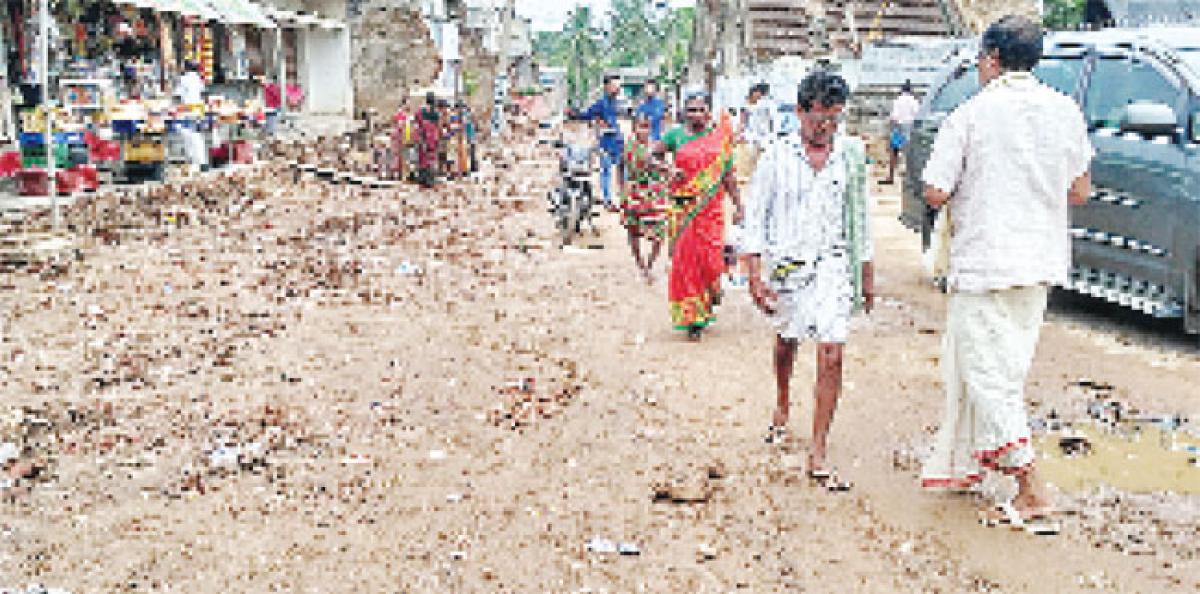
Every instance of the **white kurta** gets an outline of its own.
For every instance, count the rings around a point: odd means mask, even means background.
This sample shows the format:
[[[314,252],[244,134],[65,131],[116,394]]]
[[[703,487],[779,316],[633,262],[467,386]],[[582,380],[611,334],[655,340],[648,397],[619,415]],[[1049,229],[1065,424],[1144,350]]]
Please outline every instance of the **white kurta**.
[[[772,287],[779,295],[776,313],[770,318],[778,334],[787,339],[809,339],[830,343],[846,342],[854,298],[844,212],[848,177],[844,139],[839,136],[824,168],[817,172],[810,165],[798,132],[780,138],[768,144],[759,162],[752,182],[743,231],[742,248],[745,253],[760,255]],[[865,262],[871,259],[869,229],[865,229],[862,257]]]
[[[761,147],[770,142],[776,135],[777,128],[775,121],[777,117],[777,107],[771,99],[764,97],[748,108],[747,125],[743,133],[747,141]]]
[[[1068,195],[1072,182],[1088,171],[1093,154],[1083,113],[1075,102],[1026,73],[1009,73],[989,83],[982,91],[950,114],[942,123],[921,177],[925,183],[953,195],[949,203],[953,222],[948,283],[953,290],[978,292],[1042,284],[1066,284],[1071,260]]]

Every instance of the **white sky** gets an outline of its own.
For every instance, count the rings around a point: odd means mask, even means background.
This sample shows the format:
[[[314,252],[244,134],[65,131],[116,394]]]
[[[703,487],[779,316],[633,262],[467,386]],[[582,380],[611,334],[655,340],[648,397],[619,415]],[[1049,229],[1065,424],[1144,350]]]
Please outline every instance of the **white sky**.
[[[531,19],[534,31],[553,30],[559,30],[566,19],[568,13],[578,5],[590,5],[593,14],[601,14],[612,6],[610,0],[516,0],[517,13]],[[696,0],[668,0],[673,7],[694,5]]]

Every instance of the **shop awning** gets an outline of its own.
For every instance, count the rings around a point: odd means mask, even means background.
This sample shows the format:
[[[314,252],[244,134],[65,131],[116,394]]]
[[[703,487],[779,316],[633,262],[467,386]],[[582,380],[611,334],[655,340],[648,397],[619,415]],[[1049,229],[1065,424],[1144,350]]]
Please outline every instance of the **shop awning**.
[[[262,7],[248,0],[206,0],[213,10],[220,14],[220,21],[229,24],[251,25],[263,28],[275,28],[276,24],[267,17]]]
[[[216,11],[204,0],[113,0],[114,4],[131,5],[160,12],[176,13],[187,16],[202,18],[206,20],[220,20],[220,14]]]
[[[132,5],[139,8],[155,10],[161,12],[173,12],[178,13],[182,12],[182,8],[177,0],[113,0],[113,4],[124,5]]]
[[[288,28],[296,28],[319,27],[325,29],[342,29],[346,26],[342,22],[331,19],[323,19],[315,15],[300,13],[286,10],[282,10],[267,8],[266,11],[279,25]]]
[[[208,20],[222,21],[221,14],[217,11],[205,0],[168,0],[169,3],[178,4],[180,8],[178,12],[185,15],[199,17]]]
[[[140,8],[185,15],[228,24],[250,25],[262,28],[275,28],[275,22],[269,18],[266,9],[251,0],[113,0],[114,4],[132,5]]]

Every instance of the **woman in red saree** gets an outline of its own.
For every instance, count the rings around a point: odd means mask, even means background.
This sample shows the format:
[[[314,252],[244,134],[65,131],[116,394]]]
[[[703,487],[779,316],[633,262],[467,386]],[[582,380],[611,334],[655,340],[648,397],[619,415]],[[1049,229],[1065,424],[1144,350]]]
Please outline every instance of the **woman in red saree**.
[[[419,125],[417,132],[418,158],[418,163],[420,183],[425,187],[433,187],[438,160],[439,147],[442,135],[441,127],[439,123],[440,115],[436,108],[436,98],[431,92],[427,97],[427,107],[422,110],[418,121]]]
[[[693,93],[685,101],[686,125],[672,129],[663,138],[663,148],[673,154],[675,172],[671,185],[672,202],[668,219],[668,234],[671,263],[668,293],[672,322],[676,329],[686,331],[690,340],[699,341],[703,329],[716,320],[714,308],[719,303],[721,276],[725,270],[723,202],[727,194],[735,206],[734,222],[740,221],[742,210],[733,173],[733,133],[728,114],[723,113],[719,124],[713,127],[710,96],[705,93]]]

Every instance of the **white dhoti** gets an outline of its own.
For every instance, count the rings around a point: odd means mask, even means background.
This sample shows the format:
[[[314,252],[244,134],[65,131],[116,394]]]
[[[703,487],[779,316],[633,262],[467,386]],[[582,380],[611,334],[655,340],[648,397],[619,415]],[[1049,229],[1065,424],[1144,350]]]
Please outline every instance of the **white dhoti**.
[[[777,334],[785,339],[802,340],[808,339],[823,343],[845,343],[848,337],[849,325],[853,307],[853,289],[850,278],[849,256],[842,252],[835,255],[819,258],[816,263],[806,263],[794,269],[783,278],[772,278],[771,287],[778,295],[775,314],[770,317]]]
[[[982,480],[984,469],[1016,476],[1029,469],[1034,461],[1024,394],[1024,384],[1034,356],[1047,301],[1047,290],[1043,285],[978,293],[951,293],[948,304],[942,363],[946,392],[944,416],[931,453],[921,472],[922,486],[929,488],[965,489]]]

